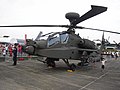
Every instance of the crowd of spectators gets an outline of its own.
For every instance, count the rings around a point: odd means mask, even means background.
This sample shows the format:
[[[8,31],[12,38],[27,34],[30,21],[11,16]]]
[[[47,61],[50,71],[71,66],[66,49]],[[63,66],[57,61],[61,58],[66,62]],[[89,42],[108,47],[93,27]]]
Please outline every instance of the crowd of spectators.
[[[0,56],[7,56],[12,57],[13,55],[13,51],[14,45],[12,44],[0,44]],[[22,46],[19,44],[17,44],[17,49],[18,51],[17,56],[20,56],[25,55],[22,50]]]

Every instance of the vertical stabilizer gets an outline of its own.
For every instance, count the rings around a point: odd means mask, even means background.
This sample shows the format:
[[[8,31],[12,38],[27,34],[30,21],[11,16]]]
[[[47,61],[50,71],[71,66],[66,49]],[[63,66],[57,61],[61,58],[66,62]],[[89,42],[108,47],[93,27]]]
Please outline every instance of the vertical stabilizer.
[[[101,44],[100,50],[101,54],[104,48],[105,50],[105,43],[104,32],[103,32]]]

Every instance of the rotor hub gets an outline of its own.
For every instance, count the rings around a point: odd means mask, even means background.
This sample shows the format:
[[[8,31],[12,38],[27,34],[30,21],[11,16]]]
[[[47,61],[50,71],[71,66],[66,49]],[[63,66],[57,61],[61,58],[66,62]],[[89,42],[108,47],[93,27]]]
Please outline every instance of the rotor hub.
[[[68,19],[69,19],[69,20],[72,25],[72,22],[77,20],[80,16],[79,14],[74,12],[69,12],[71,13],[66,13],[65,17]]]

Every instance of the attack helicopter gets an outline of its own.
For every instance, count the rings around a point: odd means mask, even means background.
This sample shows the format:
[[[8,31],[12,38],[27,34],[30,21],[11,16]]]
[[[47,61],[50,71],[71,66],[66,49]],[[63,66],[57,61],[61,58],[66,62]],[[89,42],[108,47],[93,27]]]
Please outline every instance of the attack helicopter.
[[[115,33],[120,34],[120,33],[111,31],[104,30],[98,29],[89,28],[78,26],[76,25],[88,19],[104,12],[107,11],[107,7],[91,5],[91,10],[88,11],[88,12],[81,16],[77,13],[71,12],[66,14],[65,17],[70,21],[70,25],[18,25],[0,26],[1,27],[60,27],[69,28],[65,31],[59,32],[52,32],[44,35],[43,36],[41,32],[39,36],[41,38],[41,37],[48,36],[47,39],[39,39],[38,40],[38,36],[36,40],[28,39],[26,40],[26,44],[27,45],[23,46],[24,53],[25,52],[31,55],[34,55],[42,57],[46,57],[47,58],[43,61],[42,59],[42,63],[43,62],[47,64],[47,66],[55,67],[55,61],[63,60],[67,65],[70,69],[75,70],[76,66],[74,63],[70,64],[69,61],[70,60],[76,60],[81,61],[77,64],[82,66],[87,64],[92,61],[91,57],[96,57],[100,59],[101,59],[102,55],[101,56],[102,47],[104,44],[104,39],[102,36],[102,44],[100,49],[97,48],[94,42],[88,39],[84,39],[82,38],[77,34],[75,34],[75,29],[85,29],[101,31],[106,32]]]

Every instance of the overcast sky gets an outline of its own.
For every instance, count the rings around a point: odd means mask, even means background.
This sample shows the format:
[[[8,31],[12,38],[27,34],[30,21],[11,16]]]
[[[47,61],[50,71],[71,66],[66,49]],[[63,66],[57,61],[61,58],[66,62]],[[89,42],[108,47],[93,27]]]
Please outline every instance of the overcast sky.
[[[11,25],[34,24],[32,25],[37,24],[45,24],[52,25],[50,24],[61,25],[65,25],[69,24],[69,21],[65,18],[65,14],[69,12],[76,12],[80,14],[80,16],[87,12],[87,11],[91,9],[91,5],[96,5],[108,7],[108,10],[105,12],[94,17],[84,21],[84,22],[77,24],[80,26],[91,28],[95,28],[100,29],[113,31],[120,32],[120,8],[120,0],[0,0],[0,25]],[[43,31],[43,35],[44,34],[51,32],[55,32],[59,31],[68,30],[65,28],[0,28],[0,36],[8,35],[11,37],[24,39],[24,35],[27,34],[27,37],[30,38],[35,38],[40,31]],[[102,37],[102,32],[97,31],[93,31],[84,29],[77,29],[76,32],[77,33],[83,38],[88,38],[92,40],[95,39],[101,39]],[[105,33],[105,37],[107,40],[108,36],[111,43],[114,39],[116,42],[120,42],[120,35],[118,34]]]

